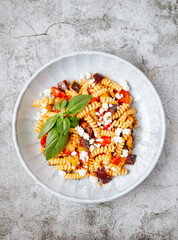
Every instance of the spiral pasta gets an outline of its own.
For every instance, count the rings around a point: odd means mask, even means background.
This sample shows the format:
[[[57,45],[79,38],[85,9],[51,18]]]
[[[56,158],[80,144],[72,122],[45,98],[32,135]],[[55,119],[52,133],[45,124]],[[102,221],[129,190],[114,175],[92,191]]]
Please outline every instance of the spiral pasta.
[[[53,90],[51,95],[49,95],[50,90],[46,91],[44,98],[34,101],[32,106],[39,107],[40,112],[35,119],[39,119],[34,132],[40,133],[46,121],[57,114],[56,119],[61,116],[60,112],[61,111],[55,108],[55,104],[60,102],[67,101],[73,97],[79,95],[86,95],[91,94],[90,103],[82,110],[71,116],[63,114],[64,119],[69,117],[70,124],[73,128],[69,128],[69,140],[64,149],[48,161],[48,166],[56,166],[56,169],[60,175],[69,180],[81,180],[79,179],[90,177],[92,184],[98,179],[100,183],[104,184],[110,181],[113,177],[128,174],[128,170],[124,167],[129,164],[134,164],[135,159],[135,155],[132,155],[133,143],[134,145],[133,134],[134,129],[137,125],[136,111],[134,108],[130,108],[133,99],[129,91],[125,91],[121,85],[108,79],[97,73],[93,75],[89,74],[83,75],[79,78],[82,80],[78,83],[75,79],[71,84],[64,80],[58,84],[58,88],[53,87],[57,93],[56,97]],[[40,139],[41,144],[40,151],[45,157],[46,140],[48,132]],[[64,114],[68,103],[66,105],[63,109]],[[46,97],[52,95],[55,97]],[[57,127],[57,122],[56,125],[52,125]]]
[[[100,104],[102,103],[94,102],[90,104],[81,111],[81,112],[77,114],[75,115],[79,118],[82,118],[88,114],[89,112],[98,108],[102,105]]]
[[[118,102],[113,99],[114,98],[108,97],[100,97],[100,101],[103,103],[115,104],[118,105]]]
[[[99,90],[93,94],[93,97],[98,97],[102,95],[107,92],[107,88],[104,88]]]
[[[119,93],[122,89],[122,86],[121,86],[118,84],[106,78],[103,78],[101,82],[101,84],[105,86],[110,87],[117,90]]]

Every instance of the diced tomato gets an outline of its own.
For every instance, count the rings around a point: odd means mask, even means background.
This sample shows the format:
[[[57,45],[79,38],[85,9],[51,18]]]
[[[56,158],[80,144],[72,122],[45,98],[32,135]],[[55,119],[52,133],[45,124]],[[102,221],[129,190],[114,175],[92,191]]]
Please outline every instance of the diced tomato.
[[[110,143],[111,141],[111,137],[104,136],[100,138],[104,140],[102,142],[98,142],[102,145],[100,146],[105,146],[105,145]]]
[[[99,99],[98,97],[93,97],[92,99],[91,97],[90,103],[97,101],[98,103]]]
[[[118,165],[118,164],[121,160],[120,157],[116,156],[112,158],[112,160],[113,164]]]
[[[65,97],[66,101],[68,101],[73,97],[70,95]]]
[[[130,97],[129,91],[127,91],[121,90],[119,94],[121,95],[122,93],[123,97],[117,101],[120,103],[127,103],[128,105]]]
[[[54,97],[58,97],[61,98],[65,97],[65,93],[60,90],[59,89],[55,87],[51,87],[51,93],[52,93]]]
[[[41,138],[40,143],[43,148],[45,148],[47,135],[45,135]]]
[[[71,155],[72,152],[68,150],[64,149],[63,152],[64,154]]]
[[[107,124],[109,125],[103,125],[104,129],[107,130],[110,128],[111,124]]]
[[[62,111],[57,109],[56,108],[56,112],[59,113]]]

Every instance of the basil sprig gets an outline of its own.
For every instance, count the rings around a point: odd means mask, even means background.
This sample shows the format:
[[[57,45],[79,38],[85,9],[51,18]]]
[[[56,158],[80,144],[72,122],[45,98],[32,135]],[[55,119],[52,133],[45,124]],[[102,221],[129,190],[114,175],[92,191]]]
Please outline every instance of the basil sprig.
[[[44,125],[38,137],[39,139],[43,137],[48,132],[47,136],[45,150],[45,154],[46,160],[48,160],[54,157],[60,153],[67,146],[69,139],[69,129],[77,127],[79,123],[79,119],[77,117],[71,116],[66,116],[75,114],[79,112],[84,108],[85,108],[90,101],[92,96],[90,95],[78,95],[76,96],[71,98],[68,102],[65,100],[61,102],[59,102],[55,104],[55,108],[61,112],[59,113],[58,113],[54,116],[49,118]],[[64,108],[65,106],[65,110],[64,112]]]

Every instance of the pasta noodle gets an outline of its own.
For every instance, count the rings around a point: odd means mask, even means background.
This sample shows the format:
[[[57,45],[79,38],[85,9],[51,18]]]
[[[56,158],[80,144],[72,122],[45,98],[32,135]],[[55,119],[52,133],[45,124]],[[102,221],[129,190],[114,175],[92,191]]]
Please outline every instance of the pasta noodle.
[[[58,88],[53,87],[59,94],[55,95],[54,91],[51,90],[52,95],[48,94],[42,95],[46,97],[33,101],[33,106],[39,108],[40,112],[37,125],[34,132],[40,133],[47,120],[57,114],[56,119],[61,116],[59,108],[60,104],[58,104],[58,110],[55,104],[65,100],[68,101],[73,97],[80,95],[92,95],[91,99],[87,106],[75,114],[71,115],[63,115],[64,118],[71,116],[69,133],[69,140],[65,148],[48,161],[49,166],[55,166],[60,175],[66,179],[71,180],[86,178],[90,176],[91,182],[96,176],[100,183],[104,184],[112,179],[112,177],[128,174],[128,170],[124,167],[129,164],[134,164],[135,155],[132,154],[133,144],[133,130],[137,125],[136,110],[129,107],[132,104],[133,98],[128,90],[124,90],[122,86],[115,82],[97,73],[93,75],[88,74],[87,79],[83,76],[79,83],[75,79],[71,84],[64,80],[58,85]],[[40,151],[45,157],[46,140],[48,132],[40,140],[41,144]],[[100,176],[105,176],[105,182]],[[56,125],[59,132],[61,133],[58,127],[58,121]],[[64,112],[67,105],[63,109]],[[55,117],[51,120],[54,121]],[[49,90],[45,92],[50,92]]]
[[[90,104],[81,111],[81,112],[75,115],[79,118],[83,118],[85,115],[86,117],[89,112],[98,108],[102,105],[100,104],[102,103],[94,102]]]

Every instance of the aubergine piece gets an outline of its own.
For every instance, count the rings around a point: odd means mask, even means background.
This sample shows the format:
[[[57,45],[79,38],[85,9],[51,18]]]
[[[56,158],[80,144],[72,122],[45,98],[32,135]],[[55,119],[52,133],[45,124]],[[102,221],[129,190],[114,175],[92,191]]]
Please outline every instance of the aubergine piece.
[[[89,150],[90,146],[89,142],[82,137],[80,139],[80,145],[85,148]]]
[[[117,105],[113,104],[111,105],[113,106],[108,108],[108,112],[111,112],[109,113],[114,114],[117,110]]]
[[[73,82],[71,86],[71,89],[77,92],[78,94],[80,90],[80,86],[78,82],[74,81]]]
[[[84,131],[90,135],[91,136],[93,131],[91,127],[87,126],[84,128]]]
[[[60,90],[65,93],[65,90],[70,88],[69,87],[67,80],[64,80],[60,82],[57,84],[59,90]]]
[[[93,79],[94,78],[96,83],[100,83],[101,81],[104,77],[104,76],[98,73],[96,73],[93,75]]]
[[[125,164],[134,165],[134,164],[136,160],[136,155],[130,154],[129,154],[126,159]]]
[[[108,175],[107,174],[103,169],[96,169],[98,170],[94,171],[94,175],[98,178],[101,183],[104,184],[109,183],[112,179],[112,177]]]

